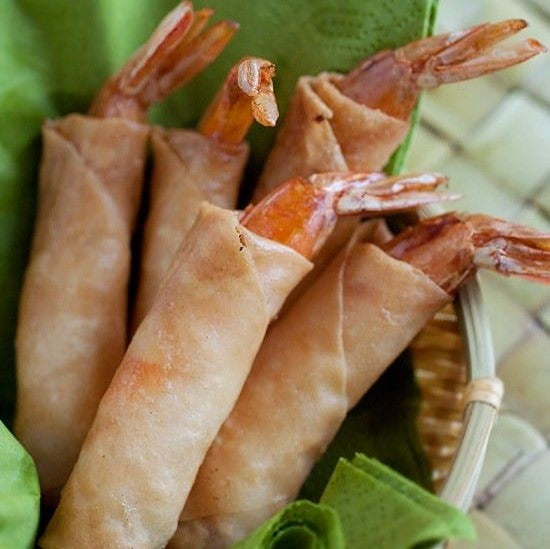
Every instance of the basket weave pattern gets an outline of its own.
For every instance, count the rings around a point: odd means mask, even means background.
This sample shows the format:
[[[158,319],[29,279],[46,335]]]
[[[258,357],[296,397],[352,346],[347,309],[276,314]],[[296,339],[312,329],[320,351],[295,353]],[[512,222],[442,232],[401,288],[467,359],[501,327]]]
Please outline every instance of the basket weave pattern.
[[[467,382],[467,369],[457,317],[453,307],[449,305],[436,316],[413,341],[411,348],[416,375],[422,396],[422,402],[417,425],[423,448],[432,466],[432,475],[435,491],[439,492],[448,476],[461,436],[463,421],[464,395]]]
[[[437,89],[425,95],[422,121],[412,146],[407,169],[430,169],[442,171],[450,176],[450,188],[464,196],[454,207],[462,211],[483,212],[533,226],[544,231],[550,231],[550,65],[550,55],[546,54],[521,66],[488,77]],[[474,513],[479,539],[478,547],[545,547],[550,537],[550,523],[547,519],[549,501],[544,479],[550,478],[550,422],[548,358],[550,354],[550,294],[547,287],[480,272],[480,279],[493,335],[497,375],[505,384],[505,393],[500,415],[490,440],[474,503],[481,512]],[[448,443],[455,436],[454,421],[462,417],[460,399],[464,386],[457,381],[457,399],[448,399],[436,413],[437,393],[444,395],[452,368],[444,357],[457,359],[450,342],[442,337],[442,350],[433,349],[423,335],[419,336],[418,375],[426,402],[419,420],[419,430],[425,442],[426,451],[435,469],[435,486],[440,489],[449,470],[444,439],[438,437],[436,427],[449,426]],[[524,17],[531,25],[525,33],[550,45],[550,3],[546,0],[486,0],[458,2],[443,0],[440,4],[437,33],[465,27],[481,21],[493,21],[513,17]],[[431,325],[426,334],[436,328]],[[431,367],[438,364],[436,373]]]

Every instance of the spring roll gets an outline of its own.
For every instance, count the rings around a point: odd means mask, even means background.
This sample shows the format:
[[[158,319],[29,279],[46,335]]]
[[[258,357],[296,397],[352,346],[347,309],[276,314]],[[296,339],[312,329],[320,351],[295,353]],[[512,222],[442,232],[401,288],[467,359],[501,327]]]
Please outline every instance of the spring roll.
[[[130,262],[130,238],[139,202],[147,140],[149,132],[145,125],[117,118],[103,120],[79,115],[70,115],[60,120],[45,122],[43,129],[43,151],[35,232],[21,299],[16,343],[18,375],[17,412],[14,432],[35,459],[45,500],[54,499],[68,476],[95,413],[96,407],[124,353],[126,341],[127,291]]]
[[[206,203],[170,266],[152,307],[139,327],[100,405],[77,462],[62,494],[60,503],[40,543],[44,549],[66,547],[125,547],[140,548],[163,547],[176,530],[178,518],[200,465],[216,434],[232,408],[245,381],[270,319],[276,314],[289,291],[311,267],[311,262],[290,248],[259,236],[240,225],[236,214]]]
[[[436,311],[452,298],[419,270],[391,257],[371,243],[351,243],[330,265],[270,330],[264,341],[238,401],[205,458],[181,517],[177,532],[169,547],[218,548],[227,547],[244,536],[295,497],[308,474],[334,436],[347,413]]]
[[[309,176],[313,173],[335,171],[358,171],[367,172],[380,171],[407,134],[409,123],[358,103],[346,96],[333,84],[343,77],[336,74],[322,73],[315,77],[306,76],[299,79],[286,116],[265,164],[255,194],[257,198],[263,197],[279,184],[295,175]]]
[[[550,234],[481,214],[461,215],[452,212],[421,221],[381,245],[352,241],[269,332],[259,352],[247,382],[232,413],[220,431],[203,464],[182,515],[182,520],[172,544],[176,547],[224,547],[243,536],[295,496],[313,466],[335,434],[345,415],[435,313],[451,300],[464,280],[478,268],[490,269],[507,276],[517,276],[548,284],[550,280]]]
[[[198,125],[198,131],[155,129],[153,133],[153,173],[151,187],[150,208],[145,228],[141,258],[139,282],[133,319],[135,329],[150,307],[168,266],[178,247],[195,220],[202,201],[206,200],[223,208],[235,208],[240,181],[250,150],[244,139],[254,119],[263,125],[274,126],[278,116],[277,106],[273,92],[272,77],[274,73],[274,64],[259,58],[245,58],[231,69],[223,85]],[[261,102],[262,110],[254,105]]]
[[[264,166],[255,193],[256,200],[263,197],[283,181],[292,176],[300,175],[307,176],[317,172],[346,171],[376,172],[381,170],[405,137],[409,128],[409,122],[387,115],[379,109],[373,109],[357,102],[343,94],[334,84],[343,78],[340,74],[322,73],[314,77],[306,76],[299,79],[286,116]],[[350,238],[358,223],[358,219],[340,219],[337,227],[315,261],[316,271],[300,286],[298,293],[304,289]]]

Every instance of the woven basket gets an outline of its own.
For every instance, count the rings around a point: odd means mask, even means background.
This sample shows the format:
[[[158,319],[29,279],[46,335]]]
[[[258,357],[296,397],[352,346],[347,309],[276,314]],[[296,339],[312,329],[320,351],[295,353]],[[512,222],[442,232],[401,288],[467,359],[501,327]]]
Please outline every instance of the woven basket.
[[[473,276],[463,285],[453,306],[449,306],[436,315],[411,344],[416,374],[423,400],[417,424],[418,431],[426,454],[432,466],[432,475],[435,491],[446,501],[465,511],[470,508],[485,456],[489,437],[497,415],[502,395],[502,383],[495,376],[495,363],[490,328],[477,277]],[[438,215],[444,211],[438,207],[424,207],[419,212],[420,217]]]

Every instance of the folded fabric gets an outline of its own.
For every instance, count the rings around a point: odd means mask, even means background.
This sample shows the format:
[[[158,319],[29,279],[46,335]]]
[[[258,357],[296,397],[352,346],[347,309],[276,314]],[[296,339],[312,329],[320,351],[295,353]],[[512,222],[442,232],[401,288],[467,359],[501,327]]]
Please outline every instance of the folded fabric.
[[[40,494],[37,471],[30,456],[11,434],[7,428],[0,421],[0,547],[11,548],[29,548],[33,546],[33,540],[38,525]]]
[[[270,519],[247,538],[234,545],[234,549],[345,549],[345,543],[340,520],[335,510],[327,506],[302,500],[290,504]]]
[[[232,549],[277,549],[281,548],[342,549],[363,549],[371,547],[378,549],[403,549],[455,537],[471,540],[476,538],[472,522],[461,512],[374,459],[370,459],[360,453],[350,461],[341,458],[318,504],[303,500],[291,503],[253,532],[250,536],[234,545]]]
[[[374,459],[370,459],[361,454],[357,454],[352,461],[340,460],[321,498],[320,502],[336,509],[340,518],[348,549],[375,547],[379,549],[399,549],[442,540],[452,537],[457,537],[471,540],[475,539],[475,531],[469,519],[461,512]]]

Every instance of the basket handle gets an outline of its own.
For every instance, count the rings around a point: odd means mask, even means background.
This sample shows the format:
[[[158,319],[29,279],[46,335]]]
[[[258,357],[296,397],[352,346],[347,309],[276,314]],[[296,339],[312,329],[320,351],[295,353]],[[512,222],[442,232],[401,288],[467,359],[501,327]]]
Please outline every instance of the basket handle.
[[[490,433],[495,422],[503,393],[503,383],[497,378],[481,378],[470,381],[466,391],[466,406],[464,412],[464,429],[460,444],[453,464],[452,471],[441,493],[441,498],[462,510],[467,511],[471,504],[485,455]]]
[[[499,401],[496,397],[503,386],[496,381],[494,386],[491,382],[477,380],[495,380],[495,365],[492,341],[488,317],[485,310],[477,276],[473,276],[464,284],[460,290],[457,302],[457,313],[464,343],[471,389],[465,396],[469,399],[464,409],[462,437],[449,476],[439,496],[445,500],[466,512],[471,505],[484,458],[490,433],[496,419]],[[496,388],[497,394],[493,396],[487,396],[492,393],[491,388]]]

